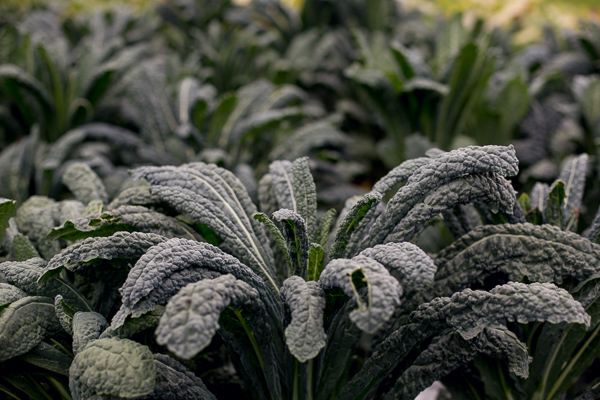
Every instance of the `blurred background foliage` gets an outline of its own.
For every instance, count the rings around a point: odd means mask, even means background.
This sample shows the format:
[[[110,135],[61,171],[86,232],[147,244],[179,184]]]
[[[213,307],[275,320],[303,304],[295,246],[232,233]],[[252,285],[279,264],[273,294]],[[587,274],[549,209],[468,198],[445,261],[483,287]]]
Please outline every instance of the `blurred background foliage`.
[[[592,156],[595,174],[600,144],[600,44],[599,3],[580,0],[448,1],[342,0],[162,0],[158,1],[2,0],[0,4],[0,165],[12,165],[0,171],[0,177],[14,183],[0,190],[0,196],[21,199],[33,194],[59,195],[61,173],[71,161],[86,162],[103,177],[120,176],[115,185],[126,184],[127,169],[142,164],[178,164],[196,161],[213,162],[243,174],[256,171],[247,181],[262,175],[271,160],[309,156],[324,192],[318,197],[334,203],[370,188],[373,182],[402,161],[424,155],[432,147],[448,150],[469,145],[515,144],[522,172],[519,183],[527,191],[536,181],[553,182],[561,164],[582,151]],[[126,137],[135,152],[119,153],[112,137]],[[40,153],[33,163],[30,152]]]
[[[463,13],[465,22],[472,23],[478,18],[484,18],[490,26],[506,26],[515,22],[519,24],[519,33],[514,36],[514,40],[518,43],[527,43],[541,39],[544,26],[550,25],[566,28],[577,28],[580,19],[600,20],[600,1],[596,0],[400,0],[400,4],[408,8],[421,10],[431,15],[436,15],[441,12],[447,15]],[[55,4],[61,9],[64,16],[79,12],[101,9],[109,9],[119,6],[126,6],[134,12],[143,12],[151,9],[164,0],[54,0]],[[49,0],[1,0],[0,11],[7,12],[24,11],[37,6],[47,6]],[[298,9],[302,7],[304,0],[280,0],[283,5]],[[233,3],[245,5],[253,0],[234,0]]]
[[[442,12],[447,15],[458,13],[463,13],[466,23],[472,23],[478,18],[483,18],[489,26],[507,26],[516,22],[518,26],[518,31],[513,38],[516,43],[521,44],[529,43],[541,39],[544,27],[548,25],[561,28],[577,28],[581,19],[598,21],[600,17],[600,2],[596,0],[404,0],[403,4],[410,8],[417,8],[431,14]]]

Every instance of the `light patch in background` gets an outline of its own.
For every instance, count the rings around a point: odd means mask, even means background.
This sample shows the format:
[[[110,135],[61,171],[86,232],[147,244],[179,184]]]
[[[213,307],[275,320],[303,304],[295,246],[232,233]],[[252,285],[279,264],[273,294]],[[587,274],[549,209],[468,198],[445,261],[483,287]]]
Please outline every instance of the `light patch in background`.
[[[428,14],[434,15],[441,12],[447,15],[462,12],[464,21],[468,26],[473,24],[478,18],[482,18],[488,27],[506,26],[517,21],[522,27],[513,36],[515,44],[525,44],[540,40],[544,26],[549,26],[577,29],[581,20],[592,20],[600,23],[600,2],[596,0],[402,0],[400,4],[409,9],[419,9]]]

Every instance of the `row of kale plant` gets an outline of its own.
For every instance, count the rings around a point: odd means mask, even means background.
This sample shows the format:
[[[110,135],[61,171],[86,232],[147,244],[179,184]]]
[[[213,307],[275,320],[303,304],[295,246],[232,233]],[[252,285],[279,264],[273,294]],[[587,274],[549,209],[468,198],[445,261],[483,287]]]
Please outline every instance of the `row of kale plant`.
[[[85,163],[70,164],[62,179],[75,198],[59,201],[34,195],[21,204],[7,198],[0,201],[0,228],[7,260],[0,264],[0,390],[8,398],[117,399],[215,399],[236,395],[259,399],[411,399],[433,382],[440,379],[454,398],[530,399],[595,398],[600,394],[597,372],[600,343],[600,216],[581,234],[578,225],[589,160],[585,153],[571,160],[551,186],[540,183],[518,197],[508,177],[518,174],[518,161],[513,146],[471,146],[447,152],[433,148],[425,156],[403,162],[378,181],[369,193],[348,199],[338,216],[334,210],[318,214],[316,189],[307,158],[273,162],[257,185],[258,206],[252,201],[243,183],[231,172],[214,164],[194,162],[176,166],[150,166],[133,169],[131,186],[110,197],[101,179]],[[423,250],[440,229],[452,233],[454,242],[433,254]]]

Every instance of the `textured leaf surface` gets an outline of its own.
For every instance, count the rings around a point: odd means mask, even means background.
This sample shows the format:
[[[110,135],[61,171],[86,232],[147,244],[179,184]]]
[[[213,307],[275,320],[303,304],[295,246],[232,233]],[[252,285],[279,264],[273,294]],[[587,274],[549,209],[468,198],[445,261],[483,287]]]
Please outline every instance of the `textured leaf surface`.
[[[0,311],[11,303],[20,299],[27,296],[27,293],[26,293],[17,287],[9,284],[0,282]]]
[[[194,374],[181,363],[166,355],[162,354],[154,354],[154,360],[156,367],[156,384],[154,392],[150,396],[145,396],[141,399],[172,400],[195,400],[199,399],[206,400],[216,400],[216,398],[206,387],[202,380]]]
[[[471,180],[475,176],[488,174],[500,177],[516,175],[518,171],[518,162],[513,146],[486,146],[480,147],[470,146],[464,148],[441,154],[436,157],[430,162],[417,169],[389,202],[386,209],[375,222],[370,231],[369,247],[382,243],[385,237],[389,235],[400,222],[404,220],[408,213],[426,198],[430,193],[434,193],[437,188],[444,187],[439,196],[450,195],[454,193],[467,194],[470,190],[457,183],[453,184],[451,182],[459,178],[470,176]],[[485,185],[492,185],[488,180],[479,180],[482,191]],[[439,199],[448,203],[453,199]],[[437,196],[433,195],[432,200],[436,200]],[[494,196],[491,192],[487,194]],[[512,202],[510,209],[512,213]]]
[[[37,281],[47,263],[43,258],[33,258],[28,260],[17,262],[11,261],[0,263],[0,271],[8,282],[16,286],[29,294],[37,294],[39,290],[37,283]]]
[[[582,154],[569,161],[563,169],[562,169],[558,179],[565,182],[565,193],[566,197],[563,208],[564,221],[563,225],[566,225],[566,221],[568,221],[571,215],[576,209],[580,209],[584,193],[588,159],[589,158],[587,154]]]
[[[350,319],[362,330],[368,333],[374,333],[392,316],[396,306],[400,304],[402,289],[400,285],[381,264],[374,260],[363,256],[357,256],[352,259],[337,259],[330,262],[325,268],[320,276],[319,283],[326,290],[338,287],[357,303],[358,307],[350,313]],[[356,273],[362,273],[364,283],[367,287],[367,294],[366,299],[361,297],[353,280]]]
[[[445,376],[449,373],[472,360],[481,353],[490,355],[494,357],[508,359],[510,370],[523,378],[527,378],[528,365],[532,358],[528,356],[526,345],[518,340],[513,333],[505,329],[485,329],[481,333],[471,340],[465,340],[458,334],[451,334],[435,337],[427,348],[422,351],[410,367],[401,374],[394,387],[395,397],[402,399],[414,399],[420,392],[428,387],[435,381]]]
[[[121,329],[124,323],[129,321],[128,317],[130,316],[134,319],[147,314],[155,310],[158,305],[164,304],[183,287],[188,284],[205,279],[213,279],[221,275],[219,272],[203,268],[195,268],[181,270],[173,273],[162,281],[160,285],[153,290],[130,307],[122,305],[119,310],[113,317],[112,321],[112,326],[117,329]]]
[[[429,292],[430,296],[446,296],[465,287],[476,280],[482,280],[490,274],[500,271],[506,273],[510,281],[521,281],[525,276],[529,281],[562,283],[564,279],[571,277],[580,281],[600,271],[600,247],[575,233],[561,231],[558,227],[550,225],[535,225],[527,223],[521,224],[490,225],[478,227],[446,248],[438,254],[435,260],[438,270],[433,287]]]
[[[106,338],[94,341],[76,355],[70,368],[70,374],[69,387],[74,399],[85,399],[93,394],[118,396],[128,398],[147,395],[153,392],[155,387],[156,369],[153,356],[148,347],[127,339]]]
[[[288,251],[284,237],[281,232],[270,218],[266,214],[262,213],[258,213],[254,215],[254,218],[265,224],[269,230],[279,248],[284,255],[289,269],[289,273],[291,274],[293,270],[293,266]]]
[[[273,218],[278,221],[281,228],[286,245],[288,257],[292,265],[292,271],[294,275],[298,275],[305,278],[306,277],[307,265],[309,253],[309,240],[307,232],[307,227],[303,218],[298,214],[290,210],[282,209],[277,211],[273,214]]]
[[[428,287],[432,284],[437,268],[432,259],[422,250],[417,246],[407,242],[401,243],[390,243],[369,248],[361,252],[360,255],[373,259],[381,264],[391,271],[396,271],[400,276],[400,281],[403,287],[407,290],[422,290]]]
[[[125,205],[142,205],[144,206],[160,202],[161,199],[151,193],[151,185],[144,181],[139,181],[137,186],[127,188],[119,192],[110,203],[106,206],[106,210],[112,210]]]
[[[192,358],[208,345],[219,327],[218,319],[221,313],[227,306],[242,307],[245,303],[249,303],[258,298],[258,292],[246,283],[237,279],[232,275],[224,275],[218,278],[210,280],[203,280],[186,286],[170,300],[156,330],[156,339],[158,344],[165,345],[178,356],[185,359]]]
[[[274,212],[279,209],[273,188],[272,181],[272,177],[268,172],[259,180],[257,189],[258,193],[259,209],[267,215],[271,215]]]
[[[229,247],[231,252],[245,264],[249,266],[267,282],[276,293],[279,287],[274,278],[275,274],[272,270],[270,261],[261,254],[255,239],[246,228],[242,228],[238,225],[230,223],[229,217],[225,215],[223,211],[206,198],[186,189],[163,187],[158,186],[153,188],[153,192],[178,211],[187,214],[195,221],[210,227]],[[269,240],[265,239],[264,244],[268,244]]]
[[[575,301],[567,291],[549,283],[538,283],[526,284],[515,282],[511,282],[504,285],[500,285],[488,292],[479,290],[466,289],[449,297],[437,298],[428,303],[419,306],[410,316],[412,322],[433,324],[438,323],[446,324],[454,328],[467,340],[474,337],[481,332],[483,328],[503,326],[507,320],[522,323],[538,321],[547,321],[553,323],[565,322],[582,324],[589,326],[590,318],[579,302]]]
[[[397,166],[376,182],[372,190],[386,195],[394,186],[405,183],[416,170],[432,161],[432,158],[426,157],[421,157],[414,159],[408,160]]]
[[[307,273],[307,280],[312,281],[318,281],[323,268],[323,264],[325,255],[325,249],[320,245],[315,243],[311,243],[309,254]]]
[[[183,223],[165,215],[142,206],[125,205],[112,210],[82,218],[67,221],[61,226],[55,228],[46,236],[47,240],[54,240],[60,238],[73,241],[90,237],[108,236],[120,231],[136,231],[156,234],[167,237],[186,237],[196,239],[197,235],[192,228]]]
[[[541,212],[545,214],[547,200],[550,189],[549,185],[540,182],[536,182],[533,187],[531,191],[530,197],[531,201],[531,206],[538,209]]]
[[[458,205],[482,202],[486,204],[495,212],[499,210],[511,215],[516,200],[515,192],[510,182],[502,177],[493,174],[489,176],[483,175],[475,175],[458,178],[446,184],[440,186],[423,198],[421,203],[415,205],[393,229],[392,233],[385,237],[385,242],[399,242],[413,240],[417,234],[421,231],[427,222],[437,215]]]
[[[60,294],[55,297],[54,301],[56,316],[63,330],[71,336],[73,336],[73,332],[72,325],[73,317],[76,311],[66,303]]]
[[[334,223],[335,219],[337,213],[335,209],[329,209],[323,216],[320,221],[317,233],[315,239],[316,243],[320,245],[324,250],[327,246],[327,243],[331,229]]]
[[[108,327],[108,323],[102,315],[95,312],[76,312],[72,319],[73,341],[73,353],[76,355],[86,347],[90,343],[98,339],[101,333]]]
[[[42,275],[39,280],[39,283],[43,283],[49,279],[59,274],[61,270],[65,268],[73,272],[77,272],[83,269],[88,268],[95,263],[104,260],[112,260],[116,259],[131,260],[137,260],[152,246],[167,241],[166,237],[150,233],[132,232],[118,232],[113,235],[108,237],[90,238],[85,239],[70,246],[52,258],[45,267]]]
[[[523,346],[509,337],[502,338],[503,333],[507,333],[505,326],[507,321],[526,323],[536,321],[563,322],[589,325],[590,320],[580,303],[576,302],[567,291],[548,283],[539,283],[527,284],[512,282],[505,285],[498,286],[489,292],[467,289],[457,293],[450,297],[438,297],[428,303],[423,304],[411,314],[409,323],[392,333],[378,346],[373,354],[346,386],[340,395],[340,399],[360,399],[367,398],[381,382],[409,353],[418,343],[437,333],[449,328],[459,333],[461,337],[467,341],[474,338],[485,330],[487,339],[502,352],[515,372],[524,373],[523,365],[525,354],[508,356],[512,349],[517,350]],[[490,338],[489,332],[500,334],[495,339]]]
[[[313,281],[306,282],[300,276],[293,276],[285,280],[281,289],[280,295],[284,302],[291,311],[291,321],[285,330],[286,343],[290,352],[299,362],[303,363],[311,359],[315,358],[326,343],[326,337],[323,326],[323,315],[325,307],[325,295],[319,284]]]
[[[61,179],[78,200],[85,204],[89,203],[93,200],[99,200],[105,203],[108,201],[108,195],[105,187],[102,181],[96,173],[85,163],[72,163],[65,171]]]
[[[56,331],[60,329],[60,325],[55,315],[53,299],[47,297],[37,296],[28,296],[13,302],[0,312],[0,362],[25,353],[37,346],[45,337],[48,332]]]
[[[353,254],[348,254],[353,252],[354,248],[350,249],[346,249],[352,235],[355,233],[360,236],[363,232],[356,228],[360,226],[360,223],[370,211],[378,205],[382,198],[381,194],[376,192],[371,192],[360,198],[350,209],[340,222],[336,230],[333,244],[330,251],[330,259],[334,259],[346,255],[355,255]]]
[[[115,329],[109,326],[106,330],[102,332],[99,338],[108,338],[112,337],[125,338],[129,338],[138,333],[148,329],[154,329],[158,325],[160,317],[163,315],[165,307],[161,305],[156,305],[154,309],[136,318],[127,319],[119,328]]]
[[[223,214],[233,227],[234,225],[252,246],[257,255],[264,259],[266,264],[272,261],[272,255],[263,226],[257,221],[253,219],[253,215],[258,211],[249,196],[242,182],[231,172],[215,165],[196,162],[176,167],[143,167],[132,171],[132,177],[136,179],[143,178],[155,185],[180,187],[191,191],[206,198],[206,200],[216,208],[220,208]],[[206,225],[212,228],[211,223]]]
[[[34,244],[44,258],[48,259],[55,255],[60,249],[59,243],[47,243],[45,239],[46,235],[55,227],[55,221],[53,215],[55,210],[56,204],[54,200],[41,196],[31,196],[18,208],[16,218],[19,229],[32,240]]]
[[[40,256],[28,237],[21,234],[18,234],[13,237],[12,244],[14,250],[15,256],[16,261],[24,261],[28,260],[32,258],[39,258]]]
[[[565,205],[566,197],[565,182],[558,180],[549,188],[548,197],[546,203],[546,207],[543,214],[545,222],[562,228],[563,224],[566,220],[563,214],[563,209]]]
[[[298,213],[298,209],[294,194],[294,185],[293,164],[289,161],[273,161],[269,167],[269,174],[271,178],[271,184],[277,204],[277,209],[288,209]]]
[[[55,297],[58,293],[73,303],[73,305],[85,310],[90,309],[87,300],[75,287],[68,282],[60,278],[55,279],[40,286],[37,282],[42,274],[47,263],[46,261],[40,258],[33,258],[28,260],[19,262],[8,262],[0,263],[0,271],[5,277],[8,282],[18,287],[30,295],[45,296]]]
[[[195,281],[202,277],[207,278],[215,278],[214,274],[231,274],[248,283],[259,291],[262,300],[267,304],[271,305],[270,309],[275,313],[279,308],[272,293],[258,276],[234,257],[209,244],[183,239],[174,238],[150,248],[138,261],[129,273],[126,281],[119,291],[122,295],[123,301],[123,307],[119,313],[120,317],[113,319],[112,326],[115,330],[124,322],[123,313],[126,315],[132,312],[134,317],[142,314],[152,309],[144,305],[144,299],[155,299],[151,302],[166,300],[190,282],[188,276]],[[156,291],[159,295],[158,299],[152,297]],[[201,275],[194,274],[195,269],[199,271]]]
[[[310,240],[314,240],[317,224],[317,199],[315,183],[311,174],[308,162],[308,157],[304,157],[294,161],[292,165],[294,188],[294,195],[297,208],[297,212],[304,220],[306,224],[307,235]]]

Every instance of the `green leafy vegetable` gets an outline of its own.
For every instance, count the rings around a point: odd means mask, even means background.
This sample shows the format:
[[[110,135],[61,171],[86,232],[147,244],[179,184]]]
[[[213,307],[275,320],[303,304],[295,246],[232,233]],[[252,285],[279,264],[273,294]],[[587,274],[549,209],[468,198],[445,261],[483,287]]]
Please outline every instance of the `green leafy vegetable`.
[[[87,345],[98,339],[101,333],[108,327],[108,323],[102,315],[95,312],[76,312],[72,319],[73,342],[73,352],[76,356],[80,351],[84,350]]]
[[[303,363],[316,357],[326,343],[326,337],[323,326],[323,315],[325,307],[325,294],[317,282],[312,281],[306,282],[301,277],[293,276],[284,281],[280,294],[284,302],[291,312],[291,321],[285,330],[286,343],[291,353],[299,362]]]
[[[159,344],[165,345],[178,356],[185,359],[189,359],[193,357],[208,345],[219,327],[219,316],[226,307],[238,308],[251,306],[252,302],[258,298],[258,292],[246,283],[237,279],[231,275],[224,275],[213,280],[207,279],[185,286],[170,300],[156,330],[156,337]]]
[[[359,255],[350,260],[346,259],[337,259],[330,262],[325,268],[320,276],[319,282],[325,291],[337,287],[341,288],[349,297],[355,301],[358,307],[350,313],[350,319],[362,330],[368,333],[374,333],[391,317],[396,306],[400,304],[402,289],[400,285],[381,264],[372,259]],[[366,286],[367,291],[366,295],[360,293],[359,288],[354,281],[355,276],[359,279],[361,284]]]
[[[306,277],[309,252],[309,240],[306,223],[300,215],[290,210],[284,209],[280,209],[273,214],[273,218],[278,221],[285,240],[287,250],[288,258],[291,262],[292,266],[292,273],[302,277]]]
[[[317,227],[317,197],[315,184],[308,165],[308,157],[304,157],[295,160],[292,165],[293,180],[294,186],[293,191],[298,214],[303,218],[306,224],[307,235],[310,240],[314,240]]]
[[[401,243],[390,243],[369,248],[361,252],[360,255],[371,258],[386,267],[388,270],[396,272],[400,275],[399,280],[402,285],[405,289],[416,290],[424,290],[432,284],[437,268],[433,261],[425,252],[415,245],[407,242]]]
[[[52,258],[45,267],[43,272],[38,282],[42,284],[53,277],[58,276],[63,269],[67,269],[73,272],[78,272],[95,264],[103,260],[137,260],[152,246],[163,242],[168,239],[157,234],[136,232],[131,233],[127,232],[118,232],[113,235],[108,237],[94,238],[87,238],[70,246]]]
[[[105,203],[108,201],[108,195],[104,186],[101,180],[86,163],[74,163],[68,167],[62,176],[62,181],[76,197],[76,199],[85,204],[89,203],[93,200],[99,200]]]
[[[187,225],[173,218],[141,206],[124,205],[113,210],[81,218],[67,221],[62,225],[51,230],[45,238],[50,241],[60,238],[73,241],[90,237],[109,236],[121,230],[146,232],[169,237],[187,237],[196,238],[196,233]]]
[[[69,371],[69,387],[74,399],[85,399],[94,394],[119,396],[129,398],[151,394],[155,390],[156,372],[156,367],[153,356],[148,347],[127,339],[106,338],[96,340],[90,343],[81,351],[75,357]],[[115,370],[114,366],[123,366]]]
[[[51,298],[39,296],[27,296],[13,302],[0,312],[0,361],[4,361],[9,359],[26,353],[38,345],[46,336],[50,332],[55,332],[61,328],[55,314],[54,307],[54,302]]]

